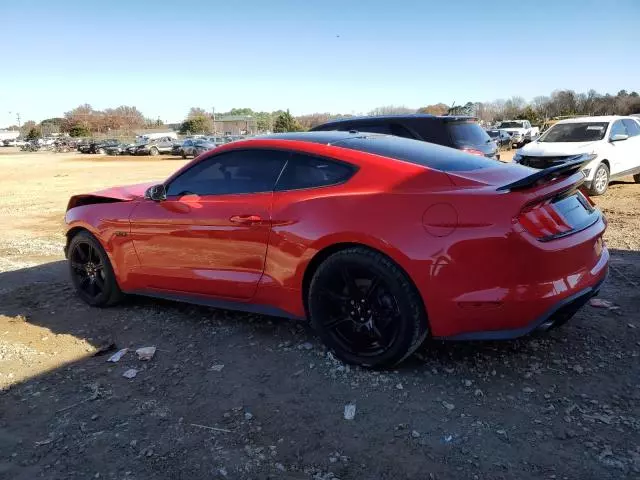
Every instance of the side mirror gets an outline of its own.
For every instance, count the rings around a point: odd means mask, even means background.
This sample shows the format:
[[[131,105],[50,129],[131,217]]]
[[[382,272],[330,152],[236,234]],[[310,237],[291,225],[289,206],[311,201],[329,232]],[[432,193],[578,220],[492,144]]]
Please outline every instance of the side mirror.
[[[626,134],[616,134],[612,136],[610,140],[612,142],[623,141],[628,139],[630,137]]]
[[[155,185],[150,187],[146,190],[144,195],[145,199],[149,199],[158,202],[166,200],[166,190],[164,184]]]

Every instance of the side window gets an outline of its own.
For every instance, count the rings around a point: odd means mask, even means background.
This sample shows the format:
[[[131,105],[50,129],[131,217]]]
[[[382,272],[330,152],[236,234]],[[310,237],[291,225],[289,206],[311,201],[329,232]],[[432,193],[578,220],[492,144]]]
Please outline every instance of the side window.
[[[622,122],[622,120],[617,120],[619,121],[614,122],[612,126],[610,134],[610,138],[611,138],[615,135],[620,134],[628,135],[627,129],[626,128]]]
[[[288,153],[271,150],[264,150],[252,149],[233,151],[213,156],[199,162],[176,178],[167,187],[167,196],[179,196],[188,194],[207,195],[242,194],[272,191],[286,161]]]
[[[631,137],[635,136],[640,135],[640,124],[634,120],[629,119],[626,119],[622,120],[627,130],[629,136]]]
[[[346,164],[325,160],[321,158],[299,153],[291,153],[289,161],[276,186],[276,191],[281,191],[310,188],[332,185],[341,183],[349,179],[356,172],[355,168]]]
[[[528,129],[531,128],[531,125],[529,121],[525,121],[524,123],[524,127]]]

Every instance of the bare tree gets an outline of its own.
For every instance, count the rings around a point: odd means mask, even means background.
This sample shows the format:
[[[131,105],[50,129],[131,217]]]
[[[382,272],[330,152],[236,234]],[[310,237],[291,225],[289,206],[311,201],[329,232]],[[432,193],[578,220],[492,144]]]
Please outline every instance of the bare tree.
[[[416,110],[403,106],[399,106],[389,105],[387,106],[378,107],[369,112],[370,117],[371,116],[396,115],[397,114],[407,114],[416,113]]]

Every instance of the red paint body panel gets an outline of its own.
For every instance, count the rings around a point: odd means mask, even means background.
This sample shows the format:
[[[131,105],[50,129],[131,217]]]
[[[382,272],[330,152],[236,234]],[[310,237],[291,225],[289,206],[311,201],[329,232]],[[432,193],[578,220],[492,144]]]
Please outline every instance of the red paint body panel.
[[[581,174],[555,180],[528,190],[498,193],[495,188],[523,177],[520,170],[501,166],[478,171],[447,173],[336,146],[289,140],[257,139],[230,144],[197,158],[194,163],[232,149],[261,148],[293,150],[334,158],[357,166],[359,170],[346,184],[282,192],[208,197],[188,196],[156,202],[141,197],[148,184],[136,188],[110,189],[98,195],[124,201],[75,207],[67,211],[67,227],[85,227],[100,239],[112,260],[121,289],[129,292],[166,291],[272,306],[293,316],[304,317],[303,281],[310,262],[319,253],[340,244],[361,244],[385,253],[406,271],[422,295],[433,335],[447,337],[473,332],[519,329],[531,324],[565,299],[604,280],[609,255],[601,239],[606,226],[602,218],[578,233],[546,242],[535,239],[514,220],[526,205],[570,189],[582,179]]]

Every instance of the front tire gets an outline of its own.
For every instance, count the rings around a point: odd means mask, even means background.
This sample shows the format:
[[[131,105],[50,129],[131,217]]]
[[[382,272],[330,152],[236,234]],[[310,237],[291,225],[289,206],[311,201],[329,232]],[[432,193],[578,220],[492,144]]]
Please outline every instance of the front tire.
[[[157,156],[159,153],[158,149],[156,147],[152,147],[149,152],[150,155],[153,156]]]
[[[640,172],[639,174],[635,174],[633,177],[633,178],[636,183],[640,183]]]
[[[308,308],[312,324],[321,339],[342,361],[371,368],[396,365],[418,348],[428,333],[428,324],[425,309],[419,293],[409,278],[392,260],[380,253],[361,247],[353,247],[331,254],[318,268],[311,281],[308,297]]]
[[[109,258],[98,240],[88,232],[82,230],[71,239],[68,249],[68,262],[71,279],[79,297],[89,305],[99,307],[103,307],[115,304],[122,299],[123,295],[117,283]]]
[[[596,196],[604,194],[607,191],[609,183],[610,175],[609,169],[605,163],[600,163],[596,169],[591,186],[589,190],[589,195]]]

